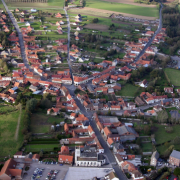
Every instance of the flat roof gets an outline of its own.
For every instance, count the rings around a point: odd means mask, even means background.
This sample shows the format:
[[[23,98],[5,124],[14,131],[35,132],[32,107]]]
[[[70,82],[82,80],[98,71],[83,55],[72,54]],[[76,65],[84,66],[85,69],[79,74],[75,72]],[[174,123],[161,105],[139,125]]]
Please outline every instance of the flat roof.
[[[64,180],[71,180],[69,179],[78,180],[85,180],[95,178],[93,177],[101,178],[113,171],[113,169],[111,168],[97,168],[91,167],[93,168],[89,167],[69,167],[69,169],[66,175]]]

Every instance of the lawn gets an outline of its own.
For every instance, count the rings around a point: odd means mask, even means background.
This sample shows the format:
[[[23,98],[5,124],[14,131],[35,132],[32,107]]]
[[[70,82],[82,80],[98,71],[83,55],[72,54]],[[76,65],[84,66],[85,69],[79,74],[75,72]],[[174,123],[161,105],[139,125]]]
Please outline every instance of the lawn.
[[[164,70],[167,77],[174,86],[180,86],[180,80],[179,82],[180,76],[180,70],[168,68],[165,68]]]
[[[27,152],[38,152],[42,150],[47,151],[53,151],[55,147],[56,148],[59,148],[59,145],[55,144],[36,144],[34,145],[26,145],[25,150]]]
[[[143,153],[144,152],[151,152],[152,150],[152,143],[148,142],[150,143],[142,143],[141,145]]]
[[[20,124],[20,126],[18,139],[16,142],[14,138],[17,125],[17,123],[19,115],[19,111],[15,111],[17,112],[7,113],[9,114],[0,115],[0,140],[1,154],[0,156],[2,157],[10,155],[12,155],[18,151],[18,149],[22,144],[23,140],[23,136],[21,132],[21,131],[23,127],[23,123],[21,119]],[[23,117],[24,111],[22,111],[22,116],[20,117]]]
[[[136,94],[138,90],[138,93],[139,95],[141,93],[141,89],[139,92],[138,89],[139,91],[139,87],[133,86],[135,85],[129,84],[128,83],[126,84],[122,87],[121,91],[117,92],[116,96],[117,95],[124,96],[129,96],[134,97]]]
[[[180,130],[180,125],[177,125],[173,126],[173,131],[172,133],[168,133],[165,131],[165,127],[167,127],[162,125],[156,124],[155,127],[157,128],[154,134],[155,134],[155,139],[157,144],[163,143],[174,139],[176,136],[180,136],[180,132],[179,128]]]
[[[64,6],[64,2],[66,1],[62,0],[48,0],[48,6],[59,6],[57,7],[63,8]]]
[[[153,7],[145,7],[133,5],[128,4],[114,3],[106,1],[100,0],[88,0],[90,1],[86,1],[86,7],[101,9],[113,11],[124,13],[132,14],[136,15],[145,16],[154,17],[158,17],[158,9]]]

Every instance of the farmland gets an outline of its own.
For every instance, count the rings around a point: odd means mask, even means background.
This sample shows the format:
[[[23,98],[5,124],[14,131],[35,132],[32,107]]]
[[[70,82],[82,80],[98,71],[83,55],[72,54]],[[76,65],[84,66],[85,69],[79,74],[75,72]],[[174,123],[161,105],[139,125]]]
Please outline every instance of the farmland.
[[[135,5],[127,4],[115,3],[99,0],[98,1],[94,0],[91,0],[86,2],[86,7],[101,9],[112,11],[118,12],[121,13],[125,13],[137,15],[141,16],[158,17],[158,9],[154,7],[144,7]]]
[[[13,112],[1,115],[0,116],[0,147],[4,147],[2,148],[1,149],[1,156],[13,155],[18,149],[22,144],[23,140],[23,137],[21,132],[22,128],[22,121],[20,121],[20,127],[18,139],[16,142],[15,139],[14,140],[17,124],[17,123],[19,115],[19,111],[15,111]],[[7,107],[5,111],[5,106],[4,108],[4,112],[7,110]],[[21,117],[23,117],[23,112]],[[12,111],[12,108],[11,109]],[[2,112],[2,109],[1,110]]]
[[[168,80],[169,78],[170,82],[171,83],[175,86],[180,86],[180,80],[179,82],[180,76],[180,70],[173,69],[169,68],[168,68],[164,69],[164,70],[167,77]]]

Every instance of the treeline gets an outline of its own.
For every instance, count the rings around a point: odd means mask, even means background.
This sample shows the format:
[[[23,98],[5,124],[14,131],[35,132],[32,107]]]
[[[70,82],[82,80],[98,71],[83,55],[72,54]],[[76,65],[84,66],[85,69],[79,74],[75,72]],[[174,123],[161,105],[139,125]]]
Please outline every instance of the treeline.
[[[162,12],[163,22],[163,27],[167,29],[166,30],[167,36],[170,37],[165,39],[167,40],[163,43],[160,43],[159,48],[163,53],[163,49],[166,47],[167,50],[169,47],[169,54],[172,55],[180,48],[180,15],[178,7],[179,6],[173,7],[166,6],[168,7],[164,7]]]

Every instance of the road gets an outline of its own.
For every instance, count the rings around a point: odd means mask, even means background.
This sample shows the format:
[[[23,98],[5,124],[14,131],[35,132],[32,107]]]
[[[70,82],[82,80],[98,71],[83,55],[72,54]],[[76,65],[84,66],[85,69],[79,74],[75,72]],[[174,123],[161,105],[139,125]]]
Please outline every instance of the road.
[[[108,158],[108,159],[112,166],[115,171],[115,172],[120,180],[127,180],[127,178],[118,165],[115,165],[116,161],[114,156],[110,150],[107,144],[103,138],[102,135],[98,129],[96,123],[94,119],[92,119],[92,113],[86,111],[84,107],[77,98],[74,93],[75,88],[72,74],[72,70],[71,65],[69,52],[70,44],[70,26],[69,17],[65,8],[64,9],[66,15],[68,28],[68,55],[68,63],[70,71],[72,78],[72,85],[68,87],[68,89],[70,93],[74,98],[82,114],[89,118],[90,124],[94,130],[97,137],[100,143],[104,149],[104,153]],[[21,31],[13,15],[9,10],[4,1],[5,0],[2,0],[2,2],[6,10],[9,15],[14,26],[15,27],[19,37],[19,41],[21,50],[21,55],[24,63],[26,67],[30,69],[30,67],[27,60],[25,52],[25,48]],[[161,14],[162,6],[161,4],[160,15],[160,24],[158,29],[155,33],[155,34],[142,51],[136,60],[141,56],[150,45],[152,42],[156,34],[159,33],[160,30],[162,26],[162,18]]]
[[[140,57],[144,54],[146,50],[151,44],[155,37],[160,31],[162,27],[162,10],[163,6],[160,2],[161,6],[160,8],[159,15],[160,19],[158,28],[152,37],[143,49],[140,53],[135,59],[135,62],[139,60]]]

